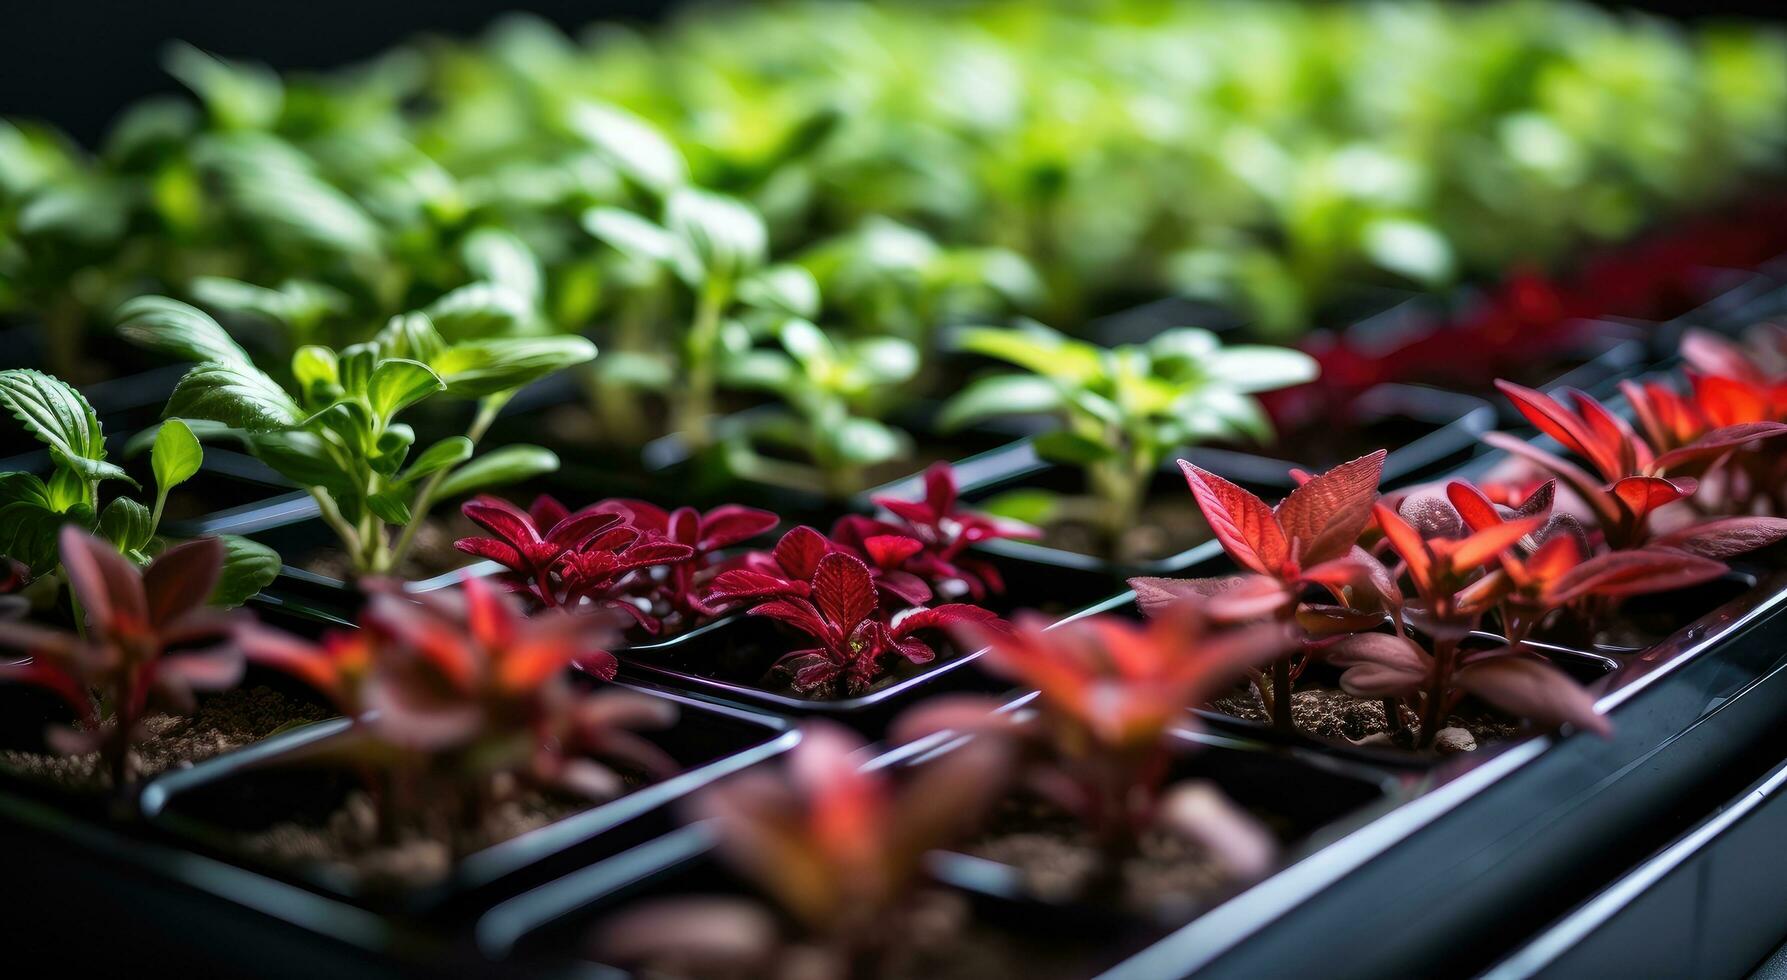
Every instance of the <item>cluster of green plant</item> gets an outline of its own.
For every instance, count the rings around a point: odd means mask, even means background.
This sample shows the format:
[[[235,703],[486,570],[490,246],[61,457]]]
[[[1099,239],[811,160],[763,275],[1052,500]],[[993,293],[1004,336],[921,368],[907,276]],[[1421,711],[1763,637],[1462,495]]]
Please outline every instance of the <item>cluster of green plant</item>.
[[[109,460],[104,433],[92,408],[77,390],[54,377],[31,369],[0,370],[0,407],[17,419],[47,450],[50,465],[46,475],[23,471],[0,473],[0,556],[23,564],[31,575],[34,602],[55,603],[68,578],[60,564],[58,540],[63,527],[72,525],[93,533],[138,566],[146,566],[171,543],[157,534],[170,491],[197,474],[203,459],[202,447],[189,426],[177,416],[146,432],[155,487],[151,504],[121,493],[104,502],[101,486],[109,481],[142,488],[123,468]],[[207,594],[213,605],[232,606],[241,603],[271,581],[279,569],[278,556],[263,545],[227,534],[221,538],[221,568]]]

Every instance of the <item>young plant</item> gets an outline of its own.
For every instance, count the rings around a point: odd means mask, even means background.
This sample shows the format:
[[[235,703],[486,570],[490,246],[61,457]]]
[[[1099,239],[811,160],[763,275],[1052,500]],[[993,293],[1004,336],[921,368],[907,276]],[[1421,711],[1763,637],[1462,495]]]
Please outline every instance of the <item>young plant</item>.
[[[252,454],[311,493],[325,522],[336,533],[359,575],[387,574],[401,568],[422,523],[435,502],[556,470],[557,457],[538,446],[510,445],[473,459],[476,445],[507,401],[521,388],[560,369],[590,360],[596,354],[590,342],[574,337],[514,338],[447,343],[423,312],[396,317],[373,341],[337,350],[314,346],[300,348],[292,360],[288,385],[255,366],[245,351],[203,311],[164,297],[140,297],[119,309],[120,332],[139,344],[197,362],[174,389],[167,414],[206,420],[239,432]],[[477,412],[465,435],[450,437],[415,453],[415,430],[397,419],[405,410],[435,395],[477,401]]]
[[[1553,473],[1589,505],[1608,543],[1617,549],[1639,547],[1653,541],[1652,516],[1663,507],[1694,497],[1702,476],[1734,455],[1758,451],[1759,444],[1787,435],[1787,423],[1755,420],[1723,425],[1697,433],[1685,443],[1666,449],[1649,444],[1624,420],[1584,393],[1568,392],[1574,408],[1545,394],[1500,380],[1497,386],[1532,424],[1593,466],[1594,474],[1550,452],[1503,433],[1490,433],[1483,438],[1490,444],[1528,460]],[[1641,418],[1657,415],[1650,391],[1633,389]],[[1759,517],[1779,537],[1787,534],[1787,521],[1778,526]]]
[[[1546,516],[1521,517],[1471,529],[1445,499],[1415,496],[1403,502],[1399,513],[1380,503],[1373,513],[1389,547],[1402,560],[1395,574],[1409,578],[1417,597],[1405,605],[1409,620],[1432,646],[1429,652],[1407,632],[1401,616],[1392,618],[1394,633],[1360,633],[1337,640],[1324,651],[1328,661],[1343,668],[1341,687],[1356,696],[1401,699],[1419,719],[1416,748],[1425,750],[1433,745],[1447,716],[1468,693],[1516,716],[1550,726],[1566,723],[1605,735],[1612,728],[1594,709],[1594,701],[1575,681],[1547,662],[1512,645],[1466,651],[1461,643],[1488,609],[1487,596],[1471,589],[1486,566],[1500,565],[1502,557],[1547,524]]]
[[[78,391],[46,373],[16,368],[0,372],[0,405],[16,417],[48,450],[53,468],[48,480],[27,472],[0,473],[0,557],[14,559],[39,576],[56,572],[59,529],[70,524],[100,535],[131,561],[142,566],[167,545],[157,534],[169,492],[198,473],[203,450],[184,421],[170,418],[152,433],[151,466],[156,485],[152,506],[127,496],[117,496],[101,507],[101,485],[110,479],[137,485],[123,469],[108,461],[104,433],[92,408]],[[278,572],[278,556],[264,546],[232,535],[223,537],[223,567],[209,601],[220,606],[238,605],[267,585]]]
[[[913,898],[924,881],[925,855],[967,838],[1004,788],[1005,753],[991,739],[964,745],[926,763],[898,783],[890,770],[863,768],[865,743],[843,728],[823,722],[807,723],[787,763],[775,770],[755,769],[706,789],[694,799],[690,815],[713,827],[722,859],[761,889],[793,922],[800,934],[786,937],[774,917],[754,901],[738,898],[678,898],[640,905],[606,922],[595,939],[596,955],[606,962],[628,967],[675,966],[670,972],[706,975],[841,977],[878,974],[874,965],[899,946],[914,924]]]
[[[1582,526],[1568,515],[1547,514],[1552,496],[1550,482],[1519,508],[1497,507],[1479,488],[1457,480],[1446,486],[1447,497],[1470,532],[1486,532],[1508,521],[1534,516],[1549,518],[1519,546],[1500,554],[1500,569],[1493,569],[1462,592],[1463,604],[1474,609],[1494,605],[1511,652],[1518,653],[1529,634],[1556,612],[1567,610],[1591,625],[1611,600],[1684,588],[1712,580],[1728,570],[1724,562],[1663,547],[1596,552]]]
[[[767,511],[738,505],[722,505],[704,512],[685,506],[670,512],[642,500],[627,499],[604,504],[624,509],[632,525],[640,530],[651,543],[688,549],[688,556],[660,564],[636,579],[632,593],[646,604],[648,614],[671,623],[691,624],[720,614],[720,610],[706,600],[714,577],[728,564],[722,553],[773,529],[781,522],[778,516]]]
[[[925,581],[935,594],[954,598],[965,594],[977,603],[1004,591],[1004,582],[996,565],[966,553],[975,544],[1000,539],[1032,539],[1041,536],[1035,527],[960,508],[954,469],[944,461],[928,466],[923,477],[924,499],[915,501],[884,495],[872,497],[872,503],[892,515],[892,520],[853,515],[842,517],[833,528],[832,539],[863,556],[873,554],[875,539],[904,538],[920,543],[917,549],[904,545],[897,551],[910,551],[898,560],[896,568]]]
[[[805,272],[767,266],[768,234],[761,216],[745,202],[680,184],[684,167],[678,156],[672,177],[652,181],[653,199],[661,203],[661,218],[655,221],[626,208],[603,206],[586,211],[582,223],[591,234],[619,252],[628,262],[649,295],[679,283],[693,304],[690,322],[661,345],[649,344],[640,328],[662,329],[657,323],[621,324],[627,338],[600,375],[605,384],[656,391],[669,402],[671,428],[698,450],[714,444],[715,397],[728,360],[751,346],[744,325],[733,316],[813,315],[817,308],[816,289]],[[618,154],[628,150],[620,136],[602,142]],[[662,303],[652,303],[646,310],[661,314]],[[676,150],[664,142],[663,149],[673,155]]]
[[[811,565],[809,578],[776,579],[759,571],[740,569],[723,572],[714,580],[715,601],[749,601],[748,614],[775,619],[813,638],[820,646],[791,652],[778,660],[771,672],[787,674],[795,691],[811,696],[828,696],[840,691],[852,696],[865,693],[887,669],[886,659],[896,655],[916,665],[933,662],[937,651],[915,634],[928,630],[944,630],[963,623],[995,624],[999,621],[993,613],[974,605],[955,603],[929,608],[907,605],[895,613],[886,609],[869,567],[853,555],[834,550],[818,553],[826,542],[813,531],[785,549],[790,533],[776,550],[791,563],[782,567],[795,576]]]
[[[1245,572],[1239,576],[1184,580],[1137,576],[1129,581],[1144,612],[1151,614],[1192,597],[1203,597],[1207,613],[1223,621],[1275,620],[1302,635],[1301,647],[1274,661],[1270,678],[1252,671],[1253,685],[1272,724],[1286,731],[1292,727],[1293,684],[1319,651],[1319,641],[1334,632],[1372,628],[1397,601],[1395,587],[1376,562],[1357,550],[1357,542],[1369,523],[1386,452],[1381,449],[1306,480],[1275,508],[1247,491],[1184,460],[1178,461],[1199,507],[1225,551]],[[1305,589],[1318,585],[1331,591],[1338,606],[1300,606]]]
[[[906,433],[879,420],[920,368],[919,348],[896,336],[834,337],[807,319],[789,317],[768,328],[780,349],[755,348],[725,361],[721,376],[735,389],[768,391],[781,400],[781,406],[740,418],[730,437],[729,465],[734,472],[761,479],[813,487],[839,500],[864,489],[866,470],[910,455],[912,442]],[[804,466],[777,458],[790,455],[809,460],[816,473],[804,472]]]
[[[998,700],[973,696],[944,696],[911,710],[894,724],[893,739],[902,743],[947,730],[1016,741],[1019,778],[1034,792],[1078,818],[1093,833],[1103,852],[1102,885],[1113,885],[1145,832],[1160,826],[1206,846],[1236,876],[1247,880],[1265,872],[1276,847],[1263,829],[1207,787],[1191,784],[1169,787],[1173,757],[1184,744],[1172,734],[1192,721],[1187,711],[1225,693],[1250,670],[1286,653],[1293,641],[1281,624],[1271,622],[1219,629],[1196,600],[1172,605],[1143,626],[1105,615],[1066,622],[1051,628],[1039,614],[1021,614],[1010,631],[960,630],[964,642],[987,644],[983,660],[988,671],[1037,691],[1035,702],[1020,712],[997,712]]]
[[[237,640],[249,660],[289,673],[313,686],[353,720],[352,736],[334,750],[365,773],[381,814],[381,831],[389,836],[420,821],[422,830],[459,848],[464,836],[451,820],[513,791],[515,782],[570,791],[599,801],[625,792],[623,777],[599,759],[660,777],[676,771],[674,761],[634,731],[668,727],[677,715],[670,702],[625,691],[584,689],[572,676],[572,665],[601,679],[613,679],[618,665],[607,649],[620,638],[614,615],[572,615],[555,609],[526,615],[483,581],[467,575],[460,588],[414,598],[383,586],[371,595],[358,632],[330,632],[319,647],[268,628],[244,629]]]
[[[194,690],[221,690],[237,684],[243,669],[242,657],[229,641],[234,620],[227,614],[205,606],[221,575],[226,550],[216,539],[204,538],[171,546],[140,570],[112,545],[70,524],[58,532],[60,559],[78,610],[75,633],[0,618],[0,646],[29,656],[29,661],[0,666],[0,681],[33,684],[56,694],[73,712],[75,727],[52,727],[47,734],[51,748],[72,756],[96,751],[114,790],[122,791],[133,777],[129,750],[145,733],[144,722],[153,711],[188,714],[194,709]]]
[[[956,428],[981,419],[1018,414],[1049,414],[1058,418],[1059,428],[1035,439],[1035,450],[1046,459],[1083,468],[1094,505],[1090,517],[1117,554],[1124,534],[1136,524],[1149,480],[1170,453],[1187,445],[1215,439],[1271,439],[1270,422],[1251,395],[1309,381],[1315,376],[1315,361],[1298,351],[1266,346],[1223,346],[1211,332],[1187,327],[1165,331],[1146,344],[1105,349],[1032,323],[1013,329],[977,328],[965,331],[958,340],[959,349],[1016,364],[1026,372],[979,379],[949,401],[940,419],[945,428]]]

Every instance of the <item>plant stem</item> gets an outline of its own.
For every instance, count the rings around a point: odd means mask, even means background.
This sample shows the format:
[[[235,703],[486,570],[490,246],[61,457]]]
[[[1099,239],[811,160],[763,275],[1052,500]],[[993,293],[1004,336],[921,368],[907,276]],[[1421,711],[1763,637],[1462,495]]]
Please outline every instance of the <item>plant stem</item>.
[[[1417,750],[1429,749],[1435,741],[1443,716],[1445,693],[1448,686],[1457,648],[1457,639],[1449,637],[1436,637],[1434,641],[1434,670],[1428,686],[1428,696],[1424,702]]]
[[[336,534],[350,555],[358,556],[363,548],[359,533],[346,521],[332,498],[319,487],[310,487],[309,492],[318,505],[321,516]]]
[[[1087,472],[1094,495],[1100,502],[1100,530],[1105,534],[1113,558],[1122,558],[1122,541],[1126,534],[1138,522],[1145,471],[1137,473],[1136,461],[1125,457],[1117,457],[1092,464]]]
[[[695,450],[706,449],[712,442],[711,416],[713,412],[715,381],[715,355],[718,344],[722,313],[730,294],[730,283],[716,279],[705,283],[697,298],[695,313],[686,341],[685,353],[687,372],[684,389],[674,401],[674,426]]]
[[[405,526],[382,571],[400,567],[412,546],[415,536],[434,501],[432,496],[451,468],[443,468],[430,475],[418,492],[412,505],[411,521]],[[495,420],[512,393],[506,393],[480,399],[478,411],[465,436],[474,448]]]

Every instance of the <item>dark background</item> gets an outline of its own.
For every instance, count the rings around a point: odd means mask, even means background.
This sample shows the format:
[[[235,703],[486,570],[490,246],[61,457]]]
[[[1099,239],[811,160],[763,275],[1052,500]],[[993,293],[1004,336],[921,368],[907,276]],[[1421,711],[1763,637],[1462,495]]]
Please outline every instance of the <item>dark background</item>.
[[[281,69],[320,68],[360,60],[422,30],[472,35],[505,10],[525,9],[572,29],[599,18],[650,20],[679,5],[656,0],[300,0],[11,0],[0,19],[0,116],[20,116],[50,121],[91,144],[121,108],[140,95],[179,89],[159,67],[160,48],[168,40],[181,39],[221,55],[262,61]],[[1640,0],[1627,5],[1676,16],[1700,18],[1740,14],[1783,18],[1787,2]]]

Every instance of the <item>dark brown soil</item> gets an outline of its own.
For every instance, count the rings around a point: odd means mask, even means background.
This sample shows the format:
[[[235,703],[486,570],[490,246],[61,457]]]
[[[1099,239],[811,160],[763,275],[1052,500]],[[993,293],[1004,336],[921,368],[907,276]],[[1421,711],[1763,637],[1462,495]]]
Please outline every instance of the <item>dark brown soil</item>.
[[[380,836],[374,800],[363,791],[355,791],[321,823],[285,822],[242,837],[237,845],[244,854],[279,865],[315,867],[346,874],[370,888],[424,887],[445,878],[455,861],[454,849],[464,855],[506,841],[591,808],[593,801],[568,795],[527,790],[486,808],[477,827],[457,829],[451,841],[416,827],[401,827],[393,839]]]
[[[994,812],[987,832],[965,849],[968,853],[1017,868],[1033,893],[1047,901],[1064,901],[1084,896],[1102,868],[1102,857],[1093,837],[1080,822],[1046,801],[1018,795],[1003,802]],[[1232,883],[1222,868],[1202,847],[1165,831],[1150,831],[1141,838],[1139,853],[1125,862],[1122,870],[1124,901],[1128,908],[1167,912],[1195,909],[1209,902]]]
[[[200,762],[246,746],[288,727],[322,719],[330,713],[319,705],[295,700],[265,686],[223,692],[204,699],[191,719],[159,713],[145,720],[150,734],[131,749],[132,774],[141,780]],[[110,789],[111,779],[97,753],[64,756],[17,751],[0,751],[0,765],[31,779],[47,782],[78,792],[100,792]]]
[[[467,536],[482,536],[487,533],[467,519],[455,509],[450,515],[444,514],[426,517],[418,530],[402,572],[406,578],[425,579],[454,571],[472,563],[474,558],[454,548],[454,541]],[[346,553],[338,547],[330,546],[315,551],[302,565],[305,570],[335,579],[348,580],[353,576],[353,566]]]
[[[1040,543],[1048,547],[1100,558],[1114,557],[1126,561],[1144,561],[1171,557],[1211,539],[1212,533],[1189,492],[1181,494],[1161,495],[1148,499],[1142,507],[1137,524],[1127,532],[1114,548],[1105,533],[1091,522],[1071,517],[1046,525]]]
[[[1316,737],[1338,741],[1411,747],[1419,732],[1419,723],[1411,719],[1403,732],[1392,738],[1381,700],[1356,697],[1336,688],[1305,686],[1292,693],[1292,718],[1298,730]],[[1478,707],[1469,705],[1447,719],[1445,728],[1458,728],[1468,732],[1477,745],[1511,737],[1520,730],[1519,722],[1509,716]],[[1244,691],[1213,701],[1209,706],[1212,710],[1244,720],[1266,722],[1269,718],[1253,691]],[[1443,748],[1463,749],[1463,743],[1449,738]]]

